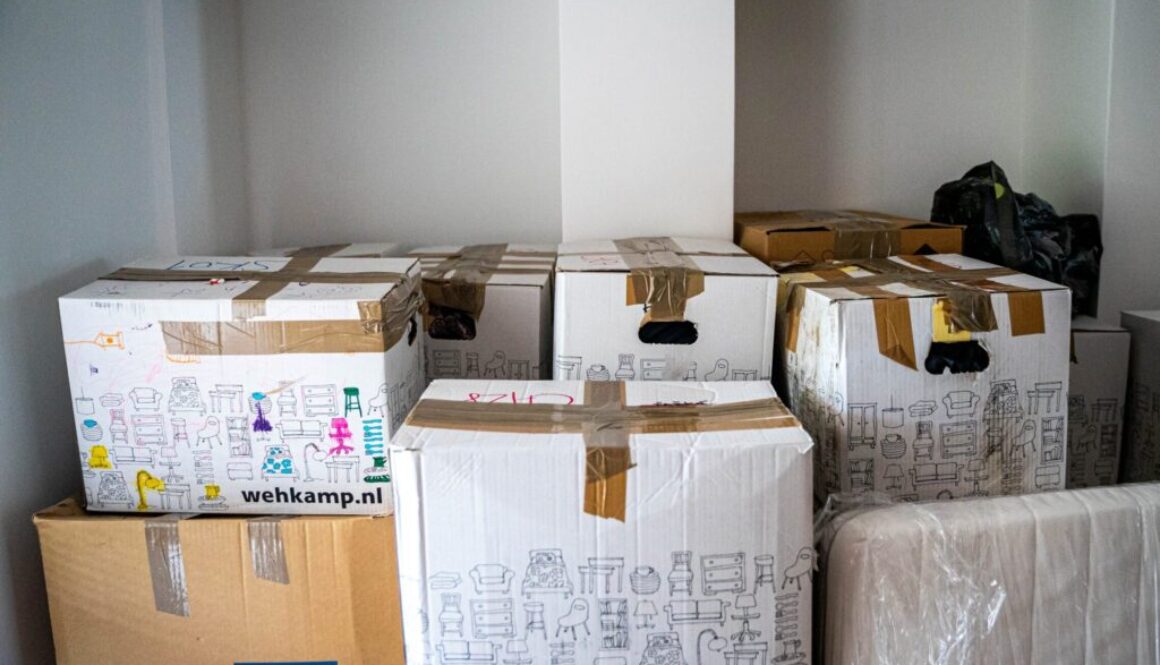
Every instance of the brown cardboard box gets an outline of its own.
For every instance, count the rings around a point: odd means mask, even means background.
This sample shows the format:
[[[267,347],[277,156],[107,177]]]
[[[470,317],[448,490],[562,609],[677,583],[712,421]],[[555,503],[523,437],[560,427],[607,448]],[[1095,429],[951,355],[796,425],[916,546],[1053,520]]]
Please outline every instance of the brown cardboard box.
[[[113,663],[220,664],[302,662],[394,665],[403,662],[393,517],[352,516],[276,518],[148,516],[87,513],[72,499],[34,515],[40,538],[57,660],[61,664],[94,665]]]
[[[930,253],[962,253],[962,227],[920,220],[908,219],[887,214],[854,210],[832,211],[791,211],[737,213],[734,218],[734,238],[736,243],[754,256],[771,265],[790,263],[813,263],[830,260],[855,259]]]

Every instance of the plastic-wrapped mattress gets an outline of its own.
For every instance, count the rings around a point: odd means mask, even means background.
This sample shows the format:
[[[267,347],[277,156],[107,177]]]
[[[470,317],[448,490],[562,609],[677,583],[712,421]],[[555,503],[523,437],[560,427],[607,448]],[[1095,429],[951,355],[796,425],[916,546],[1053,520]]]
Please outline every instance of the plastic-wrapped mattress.
[[[823,662],[830,664],[916,663],[1010,665],[1160,663],[1160,484],[1143,484],[1033,495],[927,504],[902,504],[843,512],[823,530],[822,631]]]

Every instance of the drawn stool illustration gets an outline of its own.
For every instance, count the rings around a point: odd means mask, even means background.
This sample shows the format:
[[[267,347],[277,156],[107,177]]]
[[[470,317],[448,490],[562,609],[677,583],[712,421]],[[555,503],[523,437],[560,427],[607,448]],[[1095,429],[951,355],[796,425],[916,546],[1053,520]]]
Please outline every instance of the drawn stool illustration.
[[[344,416],[349,417],[352,412],[357,411],[360,418],[363,417],[363,413],[360,398],[360,390],[356,387],[343,387],[344,403]]]
[[[771,589],[776,589],[776,577],[774,567],[774,557],[771,555],[759,555],[754,557],[755,569],[755,593],[759,590],[763,584],[768,584]]]
[[[525,613],[527,618],[525,626],[525,634],[530,638],[537,630],[546,641],[546,626],[544,616],[544,604],[541,602],[529,602],[524,604]]]

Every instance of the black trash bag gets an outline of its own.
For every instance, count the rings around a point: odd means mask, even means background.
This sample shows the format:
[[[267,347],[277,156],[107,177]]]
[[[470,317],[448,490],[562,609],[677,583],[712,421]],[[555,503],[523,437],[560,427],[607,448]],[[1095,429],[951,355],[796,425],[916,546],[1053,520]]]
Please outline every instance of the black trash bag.
[[[1067,286],[1072,290],[1072,314],[1094,314],[1102,249],[1098,218],[1093,215],[1058,216],[1051,204],[1032,193],[1022,194],[1013,191],[1003,170],[994,161],[971,168],[961,179],[944,184],[934,194],[931,221],[964,225],[964,255],[1007,267]]]

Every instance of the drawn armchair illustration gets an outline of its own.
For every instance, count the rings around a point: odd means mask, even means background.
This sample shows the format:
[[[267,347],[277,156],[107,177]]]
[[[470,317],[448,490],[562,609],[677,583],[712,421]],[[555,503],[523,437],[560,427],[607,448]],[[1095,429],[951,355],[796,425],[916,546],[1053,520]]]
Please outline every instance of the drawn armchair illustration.
[[[980,397],[972,392],[965,390],[951,391],[943,398],[943,403],[946,409],[947,416],[951,418],[963,416],[974,416]]]
[[[500,593],[505,594],[509,592],[511,581],[514,576],[514,572],[501,564],[478,564],[469,571],[476,593],[480,594],[487,593]]]
[[[445,640],[437,645],[441,661],[444,665],[459,664],[485,664],[496,663],[496,645],[489,641]]]
[[[163,394],[151,387],[138,387],[130,390],[129,395],[136,409],[140,411],[156,411],[160,410]]]

